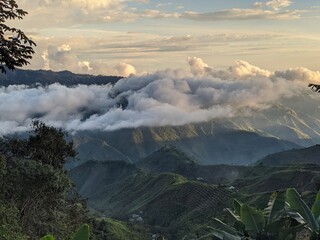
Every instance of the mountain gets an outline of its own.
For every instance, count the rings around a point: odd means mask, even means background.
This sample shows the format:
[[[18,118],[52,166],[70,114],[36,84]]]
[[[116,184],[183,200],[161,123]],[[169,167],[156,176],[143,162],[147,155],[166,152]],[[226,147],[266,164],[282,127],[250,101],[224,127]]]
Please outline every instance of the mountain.
[[[269,166],[291,165],[294,164],[315,164],[320,165],[320,145],[316,145],[308,148],[299,149],[295,149],[281,152],[269,155],[266,157],[258,161],[258,164]]]
[[[89,85],[94,84],[98,85],[111,83],[112,84],[116,83],[116,82],[123,77],[115,76],[104,76],[100,75],[96,76],[87,74],[77,74],[67,71],[56,72],[48,70],[26,70],[18,69],[13,72],[8,70],[7,74],[0,74],[0,86],[17,85],[24,85],[35,86],[36,84],[40,84],[44,86],[49,85],[55,83],[59,83],[63,85],[69,86],[73,86],[79,84]]]
[[[148,172],[159,173],[170,172],[174,173],[178,173],[183,171],[183,169],[193,168],[196,164],[194,160],[191,159],[191,156],[189,156],[182,151],[175,147],[171,146],[165,146],[138,162],[137,165],[143,170]]]
[[[111,192],[115,189],[117,189],[119,185],[121,185],[129,178],[134,175],[138,173],[139,171],[135,165],[122,161],[111,161],[103,162],[93,161],[89,161],[76,168],[71,171],[71,177],[77,187],[79,194],[86,197],[90,199],[100,199],[106,193]]]
[[[169,239],[181,239],[187,234],[196,235],[206,229],[212,217],[222,216],[224,207],[230,207],[233,198],[261,207],[265,207],[273,191],[283,191],[290,187],[296,188],[302,195],[307,204],[312,204],[314,197],[320,186],[320,165],[313,165],[265,166],[260,164],[255,166],[217,165],[201,165],[187,154],[175,147],[166,146],[143,159],[135,165],[124,161],[89,161],[73,169],[70,174],[80,194],[88,199],[89,207],[98,215],[104,217],[110,217],[140,225],[152,232],[159,233]],[[128,229],[125,223],[117,223],[123,229]],[[116,221],[107,224],[115,225]],[[137,234],[128,230],[130,234]]]
[[[146,172],[153,173],[175,173],[183,176],[189,179],[195,179],[212,184],[216,184],[229,183],[233,181],[238,178],[246,176],[248,168],[244,166],[230,165],[202,165],[198,163],[198,161],[193,159],[185,153],[179,149],[175,147],[171,146],[166,146],[148,156],[137,163],[137,166],[142,170]]]
[[[71,177],[75,183],[77,188],[82,196],[88,198],[89,204],[93,211],[104,217],[112,217],[125,221],[142,222],[156,229],[156,231],[163,231],[171,235],[170,239],[179,239],[183,237],[186,232],[193,231],[196,222],[201,225],[205,224],[213,216],[221,213],[223,208],[228,206],[229,200],[233,193],[225,186],[219,186],[191,180],[179,175],[171,173],[155,174],[146,173],[136,168],[131,164],[119,161],[105,162],[90,161],[76,168],[71,171]]]
[[[301,106],[290,106],[288,103],[286,104],[281,103],[275,104],[266,109],[250,113],[249,115],[241,114],[237,117],[224,119],[224,123],[227,128],[242,130],[253,132],[255,132],[263,136],[275,137],[279,139],[286,140],[304,146],[310,146],[320,142],[320,116],[316,110],[318,107],[317,102],[320,102],[320,99],[313,99],[315,98],[305,96],[303,100],[298,100],[303,102],[304,108]]]
[[[281,151],[301,147],[296,144],[271,137],[260,136],[259,134],[251,132],[228,129],[224,128],[212,121],[203,123],[191,124],[180,126],[152,127],[143,127],[135,129],[123,129],[115,131],[106,132],[100,131],[85,131],[79,132],[72,137],[80,151],[78,157],[80,159],[79,163],[89,160],[93,160],[93,156],[89,153],[80,149],[89,149],[84,146],[91,145],[90,152],[108,152],[106,156],[101,155],[99,158],[96,154],[94,160],[98,160],[102,161],[119,159],[136,162],[167,145],[175,146],[193,158],[198,160],[202,164],[231,164],[244,165],[251,164],[264,157],[270,154]],[[101,143],[96,144],[97,141]]]

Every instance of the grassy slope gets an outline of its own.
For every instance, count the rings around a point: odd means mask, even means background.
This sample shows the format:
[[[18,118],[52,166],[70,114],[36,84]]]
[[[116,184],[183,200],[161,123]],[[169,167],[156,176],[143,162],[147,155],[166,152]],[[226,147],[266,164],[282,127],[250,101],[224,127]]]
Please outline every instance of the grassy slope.
[[[228,165],[201,165],[189,155],[185,153],[179,149],[175,147],[170,146],[166,146],[148,156],[137,163],[139,168],[146,172],[153,173],[163,173],[167,172],[176,173],[181,175],[189,179],[197,179],[201,178],[205,182],[214,184],[229,183],[236,179],[240,177],[245,176],[250,168],[244,166]]]
[[[102,219],[96,219],[93,224],[93,233],[95,237],[96,240],[140,240],[147,239],[147,234],[140,228],[131,224],[130,224],[120,221],[113,219],[108,218],[104,218]]]
[[[90,162],[73,170],[72,174],[81,193],[88,197],[90,206],[104,216],[113,217],[127,221],[131,214],[139,214],[147,225],[156,232],[164,233],[172,239],[182,238],[187,233],[195,233],[205,227],[213,216],[220,215],[222,209],[229,206],[229,202],[235,197],[243,201],[247,201],[259,207],[265,207],[272,191],[283,190],[289,187],[294,187],[301,193],[309,205],[313,201],[315,193],[320,188],[320,166],[314,165],[295,165],[284,167],[276,167],[259,165],[255,166],[229,166],[225,165],[209,166],[200,165],[176,148],[165,148],[143,160],[139,165],[148,172],[143,171],[131,164],[119,161],[109,162]],[[228,183],[236,187],[238,193],[234,194],[225,187],[209,184],[213,182],[218,183]],[[207,183],[193,180],[196,176],[203,177]],[[163,173],[163,171],[172,172],[176,173]],[[185,176],[176,174],[177,172]]]
[[[95,195],[89,191],[89,206],[99,213],[104,217],[113,217],[127,221],[132,214],[140,214],[144,220],[145,224],[152,226],[156,232],[162,232],[171,234],[171,239],[175,239],[178,235],[192,231],[198,225],[204,225],[211,217],[220,213],[224,207],[227,207],[232,194],[230,191],[223,187],[186,179],[183,176],[171,173],[158,174],[150,174],[139,171],[137,171],[126,178],[123,177],[107,184],[95,184],[95,181],[81,180],[78,179],[78,184],[83,184],[88,189],[94,189]],[[77,178],[83,177],[92,180],[90,172],[93,169],[99,169],[101,176],[97,175],[93,178],[101,180],[104,176],[101,163],[95,163],[99,166],[84,167],[77,170]],[[84,187],[78,185],[78,188],[83,191]],[[94,166],[94,161],[90,163]]]

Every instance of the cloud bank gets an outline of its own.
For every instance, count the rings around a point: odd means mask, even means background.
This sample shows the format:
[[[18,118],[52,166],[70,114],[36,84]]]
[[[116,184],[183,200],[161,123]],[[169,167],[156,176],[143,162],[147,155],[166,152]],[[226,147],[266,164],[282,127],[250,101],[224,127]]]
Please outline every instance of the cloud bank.
[[[57,127],[61,127],[69,131],[90,130],[100,130],[109,131],[123,128],[147,126],[181,125],[189,123],[206,121],[211,119],[235,116],[243,109],[252,109],[256,111],[267,108],[274,103],[278,102],[285,98],[290,98],[307,90],[306,83],[310,81],[320,83],[320,73],[303,68],[298,68],[272,72],[252,65],[244,61],[238,61],[232,66],[227,69],[217,69],[208,65],[201,58],[189,57],[188,62],[191,70],[170,69],[142,75],[135,75],[119,80],[115,85],[93,86],[81,85],[71,88],[56,84],[45,87],[29,88],[25,86],[12,86],[0,88],[0,133],[4,134],[21,131],[25,131],[33,120],[38,119]],[[128,66],[122,65],[117,67],[123,71],[133,72]]]

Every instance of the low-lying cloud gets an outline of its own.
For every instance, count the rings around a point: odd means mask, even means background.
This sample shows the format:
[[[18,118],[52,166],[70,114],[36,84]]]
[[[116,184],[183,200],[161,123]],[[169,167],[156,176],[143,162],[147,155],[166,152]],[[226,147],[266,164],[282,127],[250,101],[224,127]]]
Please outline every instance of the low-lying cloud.
[[[56,127],[61,127],[69,131],[88,130],[102,130],[109,131],[124,128],[131,128],[147,126],[183,125],[189,123],[206,121],[211,119],[235,116],[245,108],[253,109],[257,111],[267,108],[271,105],[280,101],[285,98],[290,98],[307,90],[306,83],[310,81],[320,83],[320,73],[303,68],[299,68],[273,72],[256,67],[244,61],[237,61],[234,66],[224,69],[218,69],[211,67],[199,58],[192,57],[188,59],[190,70],[170,69],[142,75],[131,75],[118,81],[115,85],[91,86],[81,85],[70,88],[57,84],[46,87],[29,88],[28,86],[12,86],[0,88],[0,133],[5,134],[20,131],[25,131],[33,120],[38,119]],[[118,68],[133,73],[125,64]]]

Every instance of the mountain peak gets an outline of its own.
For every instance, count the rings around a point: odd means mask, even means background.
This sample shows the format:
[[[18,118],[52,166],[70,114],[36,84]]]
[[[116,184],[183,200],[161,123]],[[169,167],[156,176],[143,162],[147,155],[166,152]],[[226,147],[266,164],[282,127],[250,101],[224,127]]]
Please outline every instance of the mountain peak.
[[[138,164],[138,166],[147,171],[154,172],[162,173],[163,172],[176,172],[181,169],[186,167],[186,166],[195,164],[195,161],[189,156],[187,154],[176,147],[171,145],[166,145],[161,148],[145,158],[141,160]]]

